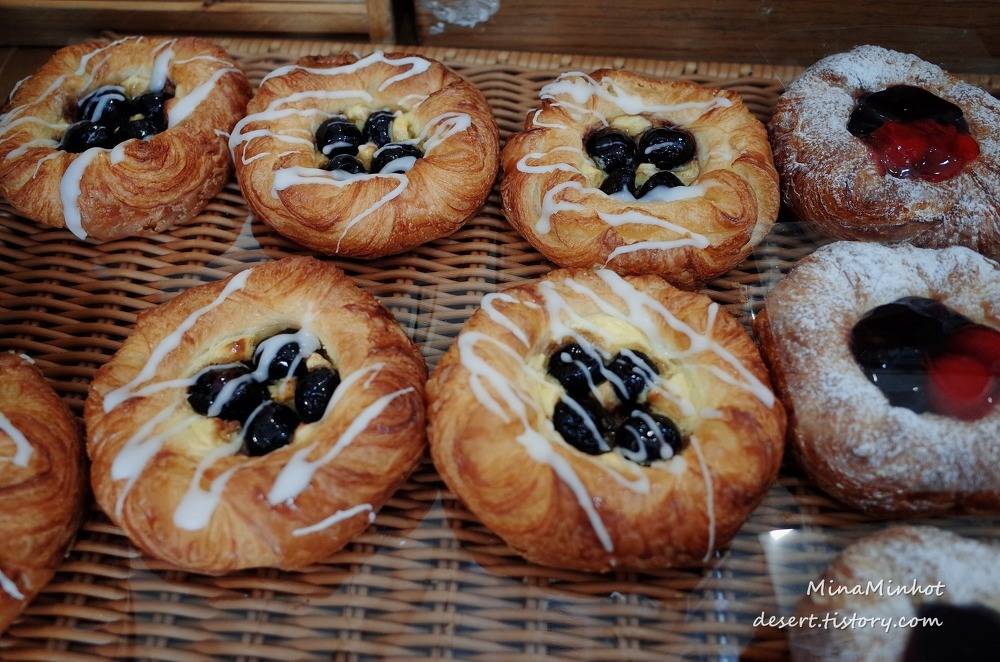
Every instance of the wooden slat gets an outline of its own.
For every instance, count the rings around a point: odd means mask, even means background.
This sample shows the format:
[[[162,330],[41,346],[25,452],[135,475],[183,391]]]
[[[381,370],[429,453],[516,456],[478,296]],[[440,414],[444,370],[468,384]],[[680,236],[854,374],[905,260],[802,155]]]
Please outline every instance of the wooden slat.
[[[19,45],[58,45],[100,30],[115,30],[125,32],[160,32],[166,30],[181,32],[274,32],[309,34],[370,35],[367,3],[355,0],[319,2],[311,1],[229,1],[206,4],[198,0],[165,0],[141,1],[88,0],[68,2],[64,0],[0,0],[0,43]],[[385,30],[385,13],[379,15],[379,33],[384,41],[393,35]]]
[[[848,49],[860,43],[873,43],[917,54],[951,69],[992,74],[1000,69],[1000,3],[995,0],[950,0],[946,2],[918,2],[914,0],[840,0],[828,3],[822,0],[716,0],[712,2],[691,2],[687,0],[617,0],[613,3],[597,0],[503,0],[481,3],[486,10],[475,16],[466,0],[417,1],[415,6],[419,40],[424,45],[564,52],[684,59],[702,59],[806,65],[827,54]],[[459,18],[450,20],[442,8],[456,10]]]

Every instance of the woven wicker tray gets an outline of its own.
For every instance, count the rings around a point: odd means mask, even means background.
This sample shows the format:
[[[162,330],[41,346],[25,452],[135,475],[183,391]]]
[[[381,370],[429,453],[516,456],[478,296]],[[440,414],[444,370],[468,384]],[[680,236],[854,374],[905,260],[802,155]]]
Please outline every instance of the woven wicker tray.
[[[814,490],[790,466],[732,543],[704,569],[603,576],[541,568],[524,562],[481,525],[444,488],[429,462],[425,462],[361,537],[325,563],[299,572],[248,571],[217,578],[187,574],[143,555],[94,507],[71,553],[53,581],[0,640],[0,659],[80,661],[110,657],[184,661],[229,657],[245,660],[460,658],[478,660],[554,659],[559,660],[786,659],[787,645],[782,631],[752,626],[758,614],[785,614],[832,556],[847,543],[885,524],[846,511]],[[308,252],[252,220],[234,181],[195,220],[168,233],[101,244],[77,241],[66,231],[39,228],[0,203],[0,349],[31,354],[78,414],[91,376],[130,332],[137,312],[163,302],[182,289],[237,272],[254,262]],[[433,366],[485,293],[540,276],[552,267],[505,223],[495,190],[484,209],[460,232],[403,255],[370,262],[334,260],[390,308]],[[765,120],[792,68],[439,49],[422,49],[458,69],[488,96],[504,137],[519,128],[541,85],[563,70],[623,66],[661,76],[680,77],[739,91],[757,115]],[[704,290],[745,322],[779,276],[817,245],[817,239],[795,223],[781,223],[749,260]],[[254,79],[302,54],[367,48],[343,43],[229,39],[221,40]],[[977,537],[1000,538],[1000,521],[959,520],[934,523]]]

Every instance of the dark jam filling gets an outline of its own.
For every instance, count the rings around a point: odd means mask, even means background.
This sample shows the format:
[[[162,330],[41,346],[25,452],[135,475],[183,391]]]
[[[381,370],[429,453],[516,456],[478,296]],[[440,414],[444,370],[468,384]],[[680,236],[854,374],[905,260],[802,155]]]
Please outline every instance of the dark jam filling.
[[[387,174],[406,172],[415,160],[423,157],[423,152],[412,143],[392,143],[392,125],[395,117],[391,111],[381,110],[370,114],[361,129],[345,116],[333,116],[320,125],[315,134],[316,148],[328,159],[322,167],[327,170],[355,175],[369,172]],[[357,157],[360,146],[371,143],[376,147],[368,170]]]
[[[163,91],[150,91],[133,98],[128,97],[123,87],[112,85],[102,86],[79,99],[71,114],[73,122],[66,130],[61,140],[60,149],[70,152],[82,152],[95,147],[110,149],[120,143],[130,139],[146,139],[167,129],[166,101],[173,97],[172,87],[169,81]]]
[[[1000,613],[989,607],[977,604],[969,605],[956,605],[941,603],[923,603],[918,607],[916,616],[921,619],[937,619],[933,621],[922,620],[911,630],[901,662],[939,662],[943,660],[983,660],[996,659],[996,654],[1000,647]]]
[[[689,132],[673,126],[659,126],[647,130],[639,137],[638,144],[629,136],[613,129],[604,129],[591,133],[584,142],[587,153],[606,175],[600,187],[605,194],[612,195],[627,189],[631,195],[640,200],[655,188],[683,186],[682,182],[670,170],[683,166],[695,156],[697,150],[694,136]],[[639,187],[636,183],[636,169],[642,163],[652,163],[658,170]]]
[[[923,89],[911,86],[899,85],[877,92],[865,95],[860,98],[848,121],[848,131],[865,142],[883,175],[888,174],[898,178],[912,178],[935,182],[941,182],[958,175],[966,165],[979,156],[979,146],[971,135],[962,111],[959,107]]]
[[[856,360],[868,378],[878,387],[893,406],[904,407],[918,413],[930,412],[967,420],[975,420],[987,414],[1000,398],[1000,331],[976,324],[937,301],[918,297],[907,297],[871,310],[854,326],[851,336],[851,349]]]
[[[251,362],[210,366],[202,370],[188,390],[188,401],[196,413],[238,423],[242,429],[244,454],[253,456],[264,455],[291,443],[299,424],[321,420],[340,381],[339,372],[328,367],[307,368],[306,361],[308,357],[294,338],[295,330],[286,330],[259,344]],[[270,389],[281,381],[294,378],[294,395],[282,397],[286,389]]]
[[[553,426],[566,442],[582,452],[593,455],[602,454],[616,449],[625,458],[642,465],[669,458],[682,450],[684,442],[681,432],[669,418],[653,412],[642,400],[660,372],[649,357],[637,350],[623,350],[608,360],[594,347],[571,343],[556,349],[548,360],[547,371],[566,391],[556,404],[552,416]],[[609,381],[618,405],[608,410],[595,396],[597,388]]]

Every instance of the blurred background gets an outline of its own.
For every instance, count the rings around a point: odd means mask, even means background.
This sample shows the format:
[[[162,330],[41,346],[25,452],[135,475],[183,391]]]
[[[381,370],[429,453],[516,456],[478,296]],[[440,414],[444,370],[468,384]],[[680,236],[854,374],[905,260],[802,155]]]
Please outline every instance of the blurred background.
[[[0,0],[0,66],[24,75],[45,59],[51,47],[92,36],[105,29],[124,33],[189,32],[270,36],[307,36],[389,43],[649,57],[653,58],[805,66],[826,54],[868,42],[916,53],[955,71],[983,73],[1000,72],[1000,3],[996,0],[963,1],[863,0],[704,0],[696,3],[674,0],[407,0]]]

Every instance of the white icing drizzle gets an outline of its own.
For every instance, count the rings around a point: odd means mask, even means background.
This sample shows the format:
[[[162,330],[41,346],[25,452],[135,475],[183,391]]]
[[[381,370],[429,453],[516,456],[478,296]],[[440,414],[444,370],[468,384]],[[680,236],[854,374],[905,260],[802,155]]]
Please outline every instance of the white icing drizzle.
[[[183,418],[159,433],[154,435],[154,430],[176,412],[176,405],[172,405],[159,412],[147,421],[125,442],[112,462],[111,477],[113,481],[127,480],[126,484],[119,493],[115,509],[116,517],[121,518],[126,498],[134,485],[149,463],[169,438],[190,426],[193,420],[189,417]]]
[[[92,58],[101,53],[112,49],[115,47],[133,39],[140,41],[142,37],[127,36],[111,42],[107,45],[94,50],[81,56],[78,68],[74,71],[74,75],[79,76],[83,75],[86,71],[88,63]],[[94,67],[94,70],[98,69],[107,58],[105,58],[99,64]]]
[[[292,536],[299,537],[323,530],[340,522],[351,518],[361,513],[367,512],[368,516],[369,522],[373,522],[375,518],[374,510],[371,504],[362,504],[343,510],[338,510],[333,514],[317,523],[309,526],[299,528],[292,531]]]
[[[676,233],[689,239],[691,245],[701,248],[707,247],[710,243],[705,236],[673,223],[636,209],[628,209],[622,213],[599,212],[598,215],[601,220],[612,227],[619,227],[627,225],[646,225],[661,228]]]
[[[555,123],[546,123],[542,122],[537,118],[543,109],[539,108],[533,111],[531,123],[532,127],[560,129],[567,129],[566,125]]]
[[[661,185],[653,188],[640,199],[635,198],[626,188],[608,197],[631,203],[670,202],[702,197],[708,188],[708,184],[691,184],[693,185],[669,187]]]
[[[67,227],[77,238],[84,239],[88,236],[82,224],[82,218],[79,206],[79,197],[81,193],[81,181],[86,169],[95,158],[108,150],[98,147],[88,149],[75,158],[67,168],[60,182],[60,197],[63,208],[64,221]]]
[[[107,393],[103,400],[103,408],[105,412],[109,412],[123,402],[136,396],[135,392],[138,386],[147,382],[154,376],[161,361],[171,352],[178,347],[184,334],[204,315],[219,305],[232,294],[244,288],[252,271],[252,267],[233,276],[225,286],[220,294],[210,303],[194,311],[185,318],[177,328],[161,340],[150,354],[150,358],[139,373],[129,382]]]
[[[494,305],[494,301],[503,301],[509,303],[518,303],[517,299],[505,293],[491,293],[484,296],[481,301],[481,307],[486,314],[495,322],[499,324],[512,333],[525,346],[529,345],[527,336],[524,331],[509,318],[498,311]]]
[[[637,442],[638,451],[632,451],[621,446],[616,447],[615,451],[625,458],[637,462],[668,460],[674,456],[672,447],[666,442],[661,433],[659,427],[649,414],[639,409],[631,410],[630,415],[641,419],[654,434],[659,444],[659,455],[653,459],[648,456],[647,449],[638,432],[631,424],[624,427],[633,435]]]
[[[81,107],[90,99],[96,95],[101,95],[96,106],[93,111],[91,120],[99,121],[103,114],[110,100],[114,99],[125,102],[126,98],[123,87],[116,85],[105,85],[97,88],[81,99],[78,103]]]
[[[541,234],[547,234],[551,229],[551,219],[554,214],[563,211],[583,212],[587,209],[583,204],[566,201],[559,201],[555,199],[558,194],[568,189],[575,189],[585,194],[599,192],[599,189],[583,187],[578,181],[570,180],[555,185],[546,192],[543,196],[541,213],[535,223],[535,230]]]
[[[516,438],[535,460],[549,465],[574,494],[606,550],[613,551],[607,531],[589,495],[570,465],[559,453],[548,437],[557,437],[550,420],[542,411],[532,395],[519,390],[498,371],[474,353],[478,342],[490,342],[511,356],[513,364],[523,364],[523,358],[506,344],[482,332],[462,332],[457,341],[460,361],[468,372],[470,389],[481,404],[506,423],[515,418],[521,422],[524,432]],[[707,310],[705,331],[699,333],[675,316],[658,301],[636,289],[627,281],[610,270],[596,270],[596,274],[624,305],[624,309],[600,297],[593,289],[574,279],[566,279],[560,284],[594,302],[600,312],[637,327],[660,353],[679,360],[708,350],[724,361],[736,375],[716,367],[716,372],[729,383],[748,391],[769,407],[774,405],[774,394],[727,350],[711,338],[719,306],[712,302]],[[587,331],[595,337],[602,337],[602,330],[575,311],[553,281],[542,281],[538,287],[548,319],[548,335],[558,341],[570,338],[591,355],[603,356],[578,330]],[[534,305],[504,293],[484,296],[484,313],[527,347],[527,334],[509,318],[495,309],[494,301]],[[707,560],[713,551],[715,540],[714,491],[711,474],[698,440],[692,435],[691,446],[699,461],[706,490],[706,506],[709,529]],[[599,467],[620,484],[641,493],[649,492],[649,482],[640,469],[635,469],[636,478],[630,481],[616,470],[595,458],[586,455],[587,460]],[[684,471],[684,456],[675,456],[670,446],[660,436],[660,455],[649,468],[678,474]],[[676,400],[664,382],[636,353],[624,348],[621,352],[633,360],[636,370],[654,389]],[[688,347],[680,352],[664,337],[656,318],[689,339]],[[533,428],[529,414],[533,412],[535,420],[548,421],[547,436]],[[645,461],[645,450],[636,454],[619,449],[619,454],[628,459]],[[610,381],[619,378],[602,367],[602,374]],[[694,413],[694,406],[688,401],[683,411],[687,415]],[[704,410],[707,416],[718,416],[716,410]],[[572,407],[570,399],[561,394],[561,400]],[[525,375],[537,379],[533,372],[526,370]],[[647,420],[654,431],[658,427]],[[566,354],[564,361],[574,360]]]
[[[304,328],[295,333],[275,335],[265,340],[256,347],[254,354],[254,360],[257,366],[254,371],[227,382],[219,392],[205,414],[210,417],[218,417],[242,384],[250,382],[263,382],[267,381],[270,368],[279,350],[288,343],[297,343],[299,347],[299,353],[290,366],[288,374],[294,374],[299,364],[320,348],[321,344],[318,338]],[[227,366],[211,366],[207,369],[225,367]]]
[[[56,140],[44,138],[30,140],[24,143],[12,150],[6,155],[5,160],[9,160],[14,158],[18,158],[31,149],[41,147],[56,148],[59,144]]]
[[[35,168],[29,181],[35,178],[38,174],[42,165],[46,162],[53,159],[58,158],[64,152],[58,151],[54,151],[39,159],[36,163]]]
[[[710,469],[704,457],[700,444],[695,435],[691,435],[689,439],[691,446],[697,457],[704,481],[706,493],[706,514],[708,521],[708,540],[703,561],[708,561],[714,551],[716,530],[715,519],[714,496],[714,490],[713,481]]]
[[[174,511],[173,522],[178,528],[189,531],[195,531],[203,529],[207,526],[219,504],[222,494],[229,480],[239,467],[235,466],[221,473],[212,481],[208,490],[202,489],[201,482],[204,474],[216,461],[236,454],[243,445],[245,430],[268,402],[263,401],[250,414],[238,433],[226,444],[214,448],[199,461],[188,487]]]
[[[122,162],[126,158],[125,149],[126,145],[130,144],[134,139],[130,139],[120,143],[110,150],[109,159],[111,163],[116,165]]]
[[[345,225],[339,236],[335,251],[339,252],[341,243],[348,232],[355,225],[390,201],[401,195],[408,185],[408,178],[403,174],[384,173],[368,174],[362,173],[345,175],[344,171],[336,171],[330,172],[315,168],[307,168],[299,166],[279,169],[274,172],[273,194],[293,186],[309,184],[331,185],[341,189],[355,182],[378,178],[394,178],[397,182],[397,186],[384,195],[372,205],[350,219]]]
[[[470,373],[470,386],[480,403],[504,421],[510,421],[512,415],[520,421],[524,431],[515,438],[534,460],[548,465],[573,493],[588,519],[603,548],[610,553],[614,548],[611,538],[585,487],[569,463],[556,449],[550,440],[536,431],[529,420],[528,406],[535,414],[536,418],[546,418],[533,399],[520,393],[495,369],[475,354],[475,345],[479,342],[489,342],[511,355],[512,361],[521,362],[521,356],[499,341],[481,332],[462,332],[457,341],[461,363]],[[486,383],[503,401],[505,406],[501,406],[486,388]]]
[[[159,92],[163,90],[168,79],[170,66],[175,54],[171,47],[177,40],[169,40],[158,45],[154,51],[157,55],[154,59],[149,85],[149,90],[153,92]]]
[[[543,87],[540,93],[540,98],[561,101],[560,96],[569,96],[577,104],[586,104],[592,97],[597,97],[615,105],[628,115],[639,115],[645,113],[670,113],[687,110],[699,110],[706,112],[717,107],[728,107],[732,105],[731,101],[724,97],[716,97],[708,101],[698,101],[664,105],[647,103],[641,96],[629,93],[611,78],[604,78],[599,82],[586,73],[575,71],[561,74],[556,80]]]
[[[294,500],[308,485],[316,471],[339,455],[360,434],[398,397],[415,391],[413,387],[407,387],[382,396],[366,406],[342,433],[329,450],[316,460],[307,460],[308,456],[315,449],[315,443],[310,444],[297,451],[279,473],[268,495],[268,502],[273,505]]]
[[[4,414],[0,412],[0,431],[4,432],[12,441],[15,447],[15,453],[10,460],[13,464],[22,467],[26,467],[33,453],[33,448],[31,444],[24,434],[14,426]]]
[[[569,146],[560,146],[546,152],[532,152],[525,155],[517,162],[516,166],[519,171],[529,174],[540,174],[561,171],[576,174],[581,174],[580,170],[571,164],[564,162],[558,162],[551,164],[529,164],[528,161],[541,159],[550,154],[556,152],[566,152],[582,154],[582,150]]]
[[[180,60],[175,60],[173,64],[181,65],[196,61],[207,61],[216,62],[228,67],[232,66],[232,62],[218,57],[206,54],[201,54],[192,57]]]
[[[16,583],[12,580],[0,569],[0,588],[12,598],[19,601],[24,600],[25,596],[20,591]]]
[[[49,122],[40,118],[32,116],[25,116],[3,124],[0,128],[0,136],[12,129],[22,124],[38,124],[54,130],[65,130],[69,125],[63,122]]]
[[[261,85],[271,78],[282,76],[297,70],[305,71],[311,74],[327,76],[336,76],[354,73],[375,63],[380,62],[394,66],[409,66],[408,70],[385,79],[378,87],[378,91],[383,91],[391,85],[398,82],[423,73],[431,67],[431,61],[415,56],[408,56],[394,59],[386,58],[382,51],[376,51],[350,64],[324,68],[307,67],[293,64],[277,68],[265,76],[261,81]]]
[[[179,99],[174,99],[173,103],[167,112],[168,122],[168,127],[174,127],[191,115],[208,96],[222,77],[229,73],[238,73],[240,69],[233,67],[226,67],[215,70],[210,77]]]

